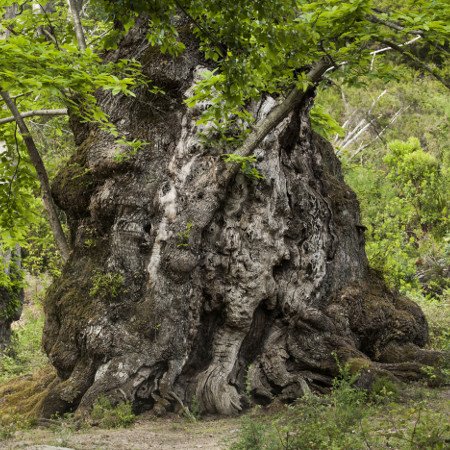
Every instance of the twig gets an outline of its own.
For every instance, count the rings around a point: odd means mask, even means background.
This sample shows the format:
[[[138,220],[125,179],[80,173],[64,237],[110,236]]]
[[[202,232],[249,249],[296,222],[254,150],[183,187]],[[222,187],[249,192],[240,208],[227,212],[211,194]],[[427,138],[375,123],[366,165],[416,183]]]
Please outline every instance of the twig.
[[[197,421],[196,417],[192,414],[190,410],[186,407],[182,401],[176,393],[172,391],[170,391],[169,394],[178,402],[182,409],[185,415],[194,422]]]
[[[55,28],[52,23],[45,7],[43,7],[38,1],[38,4],[46,19],[48,23],[50,30],[51,31],[49,31],[44,28],[42,28],[42,30],[47,37],[53,42],[58,50],[60,50],[60,48],[58,40],[55,32]]]
[[[400,115],[401,113],[405,111],[411,107],[411,105],[406,106],[408,107],[402,108],[396,112],[390,121],[380,132],[381,133],[377,133],[377,136],[366,144],[361,145],[349,158],[349,160],[353,159],[356,156],[363,150],[371,145],[377,138],[381,139],[381,135],[388,129],[390,125],[394,123]]]
[[[387,92],[387,90],[383,90],[372,103],[367,113],[365,114],[367,118],[364,118],[358,122],[358,124],[342,139],[341,144],[338,144],[342,151],[344,149],[358,138],[370,125],[374,126],[373,123],[373,119],[371,119],[372,112],[374,108],[378,102]],[[339,151],[336,153],[338,154],[341,152]]]
[[[20,114],[21,119],[33,116],[50,116],[67,115],[67,109],[45,109],[43,110],[34,110],[21,113]],[[16,120],[17,119],[13,116],[12,116],[0,119],[0,125],[12,122]]]
[[[372,58],[370,68],[370,70],[373,70],[373,68],[375,57],[377,54],[382,53],[393,49],[389,46],[378,50],[371,52]],[[399,47],[401,47],[409,45],[413,43],[422,38],[423,37],[419,35],[414,38],[408,41],[403,44],[399,44]]]
[[[382,19],[374,15],[370,15],[366,17],[370,22],[383,25],[394,30],[399,31],[404,31],[405,29],[406,28],[392,21],[386,19]],[[409,30],[405,33],[411,34],[415,34],[419,36],[423,36],[423,32],[418,30]]]
[[[415,422],[413,430],[410,441],[411,447],[412,448],[414,443],[414,439],[415,437],[417,426],[420,420],[422,411],[422,408],[420,408],[418,412],[418,416],[416,421]]]

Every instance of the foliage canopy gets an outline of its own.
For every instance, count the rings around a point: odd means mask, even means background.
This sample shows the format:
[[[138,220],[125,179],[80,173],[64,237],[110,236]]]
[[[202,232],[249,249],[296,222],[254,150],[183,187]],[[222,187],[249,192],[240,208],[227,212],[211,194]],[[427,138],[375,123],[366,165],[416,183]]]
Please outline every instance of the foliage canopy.
[[[43,4],[26,0],[0,0],[0,91],[8,91],[22,111],[65,107],[85,121],[94,122],[115,136],[120,143],[126,142],[96,103],[95,93],[100,89],[109,91],[114,95],[133,95],[136,87],[145,83],[153,92],[163,95],[150,81],[142,78],[137,61],[125,60],[105,63],[103,56],[113,51],[126,33],[143,17],[148,21],[148,43],[163,52],[176,56],[184,51],[183,29],[196,35],[208,66],[187,104],[191,106],[206,100],[209,105],[200,121],[209,124],[224,140],[224,153],[230,154],[230,148],[242,142],[241,138],[234,139],[230,130],[248,131],[257,125],[248,105],[268,93],[281,99],[292,87],[305,91],[311,84],[305,73],[319,61],[326,61],[328,68],[323,80],[332,80],[339,75],[347,83],[356,84],[380,77],[385,80],[403,77],[405,64],[432,75],[448,86],[447,70],[443,62],[448,48],[450,9],[447,2],[440,0],[401,1],[394,4],[381,0],[260,0],[256,1],[228,0],[131,0],[78,2],[84,31],[88,45],[83,52],[77,46],[70,12],[66,2],[58,1]],[[0,155],[0,238],[4,246],[24,243],[29,224],[40,221],[40,205],[35,199],[39,189],[21,137],[14,123],[0,124],[0,141],[7,143]],[[313,109],[311,116],[316,129],[323,134],[339,133],[339,127],[319,105]],[[387,46],[397,51],[397,56],[380,60],[385,53],[376,53]],[[60,157],[63,161],[71,150],[62,136],[58,143],[66,150]],[[1,105],[0,120],[11,114]],[[43,155],[53,153],[41,145]],[[128,143],[135,149],[144,143]]]

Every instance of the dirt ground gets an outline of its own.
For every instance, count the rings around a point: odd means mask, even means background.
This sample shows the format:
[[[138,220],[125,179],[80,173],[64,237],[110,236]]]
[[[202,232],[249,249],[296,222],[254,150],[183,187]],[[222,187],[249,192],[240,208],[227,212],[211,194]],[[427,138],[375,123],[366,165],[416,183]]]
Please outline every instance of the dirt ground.
[[[84,430],[75,431],[64,425],[59,425],[48,428],[36,428],[29,431],[17,432],[12,440],[0,442],[0,449],[11,450],[21,449],[34,450],[54,450],[59,449],[88,450],[142,450],[147,449],[170,450],[192,450],[196,449],[215,450],[226,449],[237,435],[239,428],[239,419],[226,419],[204,420],[196,422],[180,419],[169,420],[165,419],[140,419],[130,428],[113,429],[109,430],[91,428]]]

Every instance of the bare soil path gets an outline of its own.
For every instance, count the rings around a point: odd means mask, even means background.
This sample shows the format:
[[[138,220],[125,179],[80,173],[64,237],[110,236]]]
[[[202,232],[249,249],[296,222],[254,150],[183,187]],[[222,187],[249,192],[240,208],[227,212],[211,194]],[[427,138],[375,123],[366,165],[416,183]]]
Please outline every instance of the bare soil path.
[[[38,428],[28,431],[17,432],[12,441],[0,442],[0,449],[11,450],[21,449],[34,450],[54,450],[59,449],[84,450],[143,450],[147,449],[170,450],[192,450],[196,449],[215,450],[226,449],[237,435],[239,424],[239,419],[220,419],[191,422],[179,418],[172,420],[163,419],[140,419],[130,428],[113,429],[109,430],[92,428],[84,430],[74,431],[64,425],[48,428]]]

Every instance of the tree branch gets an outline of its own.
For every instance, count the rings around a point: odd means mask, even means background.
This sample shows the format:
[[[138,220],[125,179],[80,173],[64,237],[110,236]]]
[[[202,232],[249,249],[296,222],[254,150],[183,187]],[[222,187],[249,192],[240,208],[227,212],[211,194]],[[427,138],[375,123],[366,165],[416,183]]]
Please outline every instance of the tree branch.
[[[388,46],[389,47],[384,47],[380,49],[371,52],[372,58],[370,66],[370,70],[372,70],[374,65],[375,57],[378,54],[383,53],[387,51],[392,50],[392,47]],[[423,37],[419,35],[408,41],[403,44],[399,44],[399,47],[402,47],[410,45],[418,40],[422,38]]]
[[[44,164],[29,130],[15,103],[6,91],[0,91],[0,95],[13,115],[24,141],[31,161],[36,171],[40,184],[44,206],[47,212],[50,225],[62,258],[64,262],[69,258],[70,250],[64,232],[61,225],[51,192],[50,184]]]
[[[411,53],[402,48],[403,47],[391,41],[385,40],[381,40],[381,42],[395,50],[403,55],[409,59],[417,66],[428,72],[444,85],[448,89],[450,89],[450,82],[444,78],[434,69],[426,64],[418,58]]]
[[[21,113],[20,114],[21,119],[33,116],[50,116],[67,115],[67,109],[45,109],[43,110],[34,110]],[[9,117],[3,118],[0,119],[0,125],[16,121],[16,119],[13,115]]]
[[[77,1],[73,0],[68,0],[72,16],[74,28],[77,40],[78,46],[81,51],[85,51],[87,46],[86,45],[85,35],[82,26],[79,13]]]
[[[332,64],[327,60],[323,59],[313,66],[307,75],[307,77],[312,86],[308,87],[305,92],[297,88],[293,88],[284,101],[274,108],[255,128],[250,134],[239,149],[235,154],[242,156],[249,156],[268,134],[297,106],[310,94],[312,90]]]
[[[407,107],[399,109],[392,117],[388,124],[382,129],[378,133],[375,129],[376,134],[377,134],[375,138],[371,140],[367,143],[362,143],[360,146],[349,158],[350,161],[366,148],[370,146],[376,139],[379,139],[386,145],[384,141],[381,136],[382,136],[385,131],[389,128],[389,126],[393,124],[402,113],[411,107],[411,105],[408,105]]]
[[[382,19],[374,15],[369,15],[368,17],[367,15],[367,20],[373,23],[383,25],[396,31],[404,31],[405,29],[406,28],[394,22],[384,19]],[[423,36],[423,32],[418,30],[410,30],[406,32],[409,34],[413,34],[421,36]]]
[[[374,15],[370,15],[366,17],[368,21],[372,22],[372,23],[384,25],[386,27],[396,31],[403,32],[407,34],[412,34],[418,37],[422,37],[425,41],[436,48],[440,51],[449,54],[448,50],[435,42],[429,39],[423,31],[419,30],[409,30],[405,31],[405,27],[397,23],[390,20],[380,18]],[[376,10],[373,11],[377,12]]]

